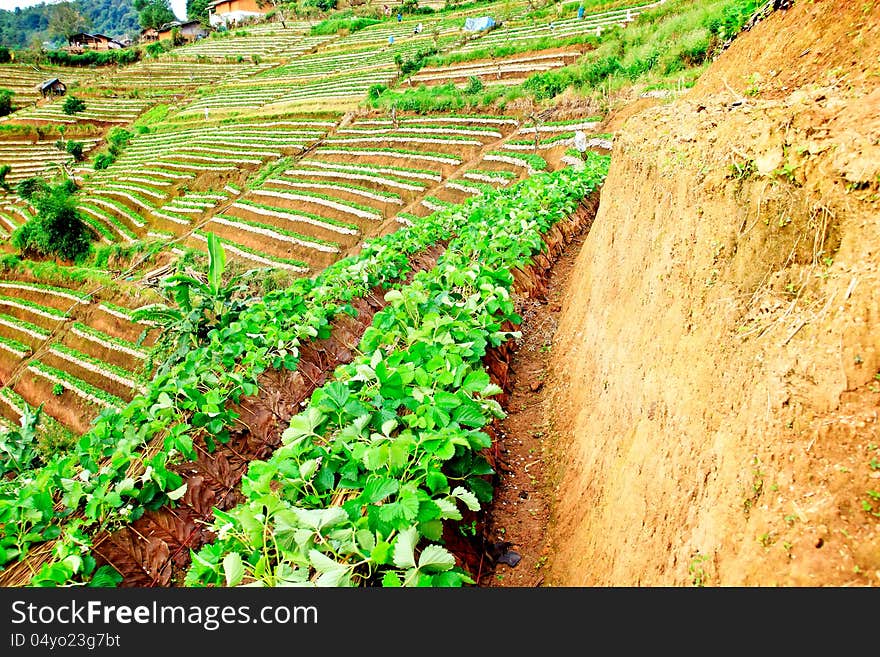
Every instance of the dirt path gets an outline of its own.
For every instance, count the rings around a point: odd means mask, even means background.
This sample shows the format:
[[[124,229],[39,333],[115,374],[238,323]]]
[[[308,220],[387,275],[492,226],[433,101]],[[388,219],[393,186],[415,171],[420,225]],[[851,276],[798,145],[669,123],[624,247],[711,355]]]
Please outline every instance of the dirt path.
[[[544,383],[549,374],[548,367],[562,301],[565,296],[575,261],[589,231],[585,230],[570,242],[551,270],[547,299],[527,299],[519,301],[519,312],[523,318],[520,330],[522,334],[510,365],[512,388],[507,406],[508,416],[500,425],[498,434],[500,459],[495,499],[486,515],[486,537],[495,543],[494,556],[501,560],[479,572],[478,585],[484,587],[540,587],[544,580],[544,568],[548,555],[548,525],[554,493],[548,485],[551,464],[544,443],[550,429],[551,408]]]

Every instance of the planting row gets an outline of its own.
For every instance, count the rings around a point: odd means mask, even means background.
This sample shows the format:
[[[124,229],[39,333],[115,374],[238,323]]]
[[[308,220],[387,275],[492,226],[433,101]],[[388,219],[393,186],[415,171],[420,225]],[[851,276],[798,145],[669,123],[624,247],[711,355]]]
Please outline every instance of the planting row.
[[[505,414],[493,396],[501,392],[484,369],[483,356],[515,335],[507,328],[519,322],[512,297],[513,269],[524,267],[542,247],[541,234],[573,211],[580,199],[601,184],[605,166],[598,165],[577,175],[570,170],[535,177],[469,206],[466,224],[432,270],[416,274],[411,284],[386,294],[387,307],[378,313],[360,342],[357,359],[336,369],[331,381],[318,389],[283,434],[283,445],[268,460],[252,462],[242,483],[245,502],[227,511],[215,511],[215,541],[196,552],[185,582],[189,585],[452,586],[475,582],[445,545],[444,530],[491,500],[490,465],[480,454],[492,444],[482,427]]]
[[[53,419],[73,434],[81,434],[105,407],[120,407],[142,389],[149,369],[146,365],[151,338],[147,335],[148,327],[132,321],[130,310],[74,289],[26,280],[5,279],[0,282],[0,384],[18,395],[32,407],[43,407],[44,417]],[[22,413],[8,404],[0,410],[9,421],[20,422]]]
[[[494,197],[441,211],[429,219],[366,244],[360,254],[339,261],[313,279],[300,279],[291,287],[271,293],[227,329],[210,335],[208,345],[194,349],[170,372],[153,380],[143,400],[137,398],[118,415],[107,413],[78,445],[78,459],[49,465],[33,479],[46,482],[69,476],[77,481],[76,496],[67,496],[60,501],[78,506],[90,495],[81,519],[60,526],[56,510],[43,503],[25,519],[14,510],[28,497],[28,482],[18,481],[13,493],[0,500],[0,519],[26,523],[31,537],[22,541],[22,532],[4,532],[8,546],[22,553],[33,541],[61,536],[51,563],[45,563],[32,583],[46,584],[111,577],[112,569],[95,571],[95,561],[88,562],[88,537],[95,528],[140,516],[144,505],[185,495],[184,481],[170,470],[169,454],[179,453],[194,459],[193,438],[203,439],[209,449],[214,440],[224,440],[238,415],[226,404],[256,393],[258,376],[268,368],[296,369],[300,342],[321,335],[321,328],[354,297],[388,280],[398,280],[406,274],[408,256],[457,233],[486,241],[478,252],[458,251],[442,270],[448,277],[456,269],[462,272],[455,289],[470,289],[474,281],[463,261],[476,262],[500,281],[509,275],[500,257],[528,254],[541,243],[538,235],[498,232],[494,242],[490,230],[465,230],[473,221],[506,207],[509,222],[523,226],[554,222],[566,198],[570,204],[597,183],[596,170],[591,174],[562,172],[526,183],[517,191],[505,191],[505,203]],[[482,423],[491,400],[473,401],[476,390],[488,391],[484,375],[479,373],[479,352],[487,343],[469,341],[458,354],[469,352],[469,364],[453,358],[448,364],[442,359],[433,367],[450,368],[449,374],[435,377],[437,386],[468,380],[468,412],[460,411],[466,423]],[[474,317],[496,323],[501,298],[461,300],[448,296],[452,288],[446,280],[446,305],[467,328]],[[404,394],[409,389],[391,367],[402,363],[395,357],[378,370],[392,378],[379,383]],[[399,423],[389,424],[395,404],[382,412],[386,434],[404,428]],[[375,322],[376,329],[364,340],[375,341],[395,327]],[[141,468],[134,465],[148,440],[163,448],[144,455]],[[330,485],[336,487],[334,458],[327,462]],[[421,327],[426,335],[442,325],[458,336],[452,323]],[[439,477],[433,479],[445,499],[456,487],[444,490]],[[467,473],[467,486],[476,488],[478,476]],[[419,349],[401,349],[399,353],[430,355]],[[396,318],[405,306],[392,299]],[[470,435],[482,445],[476,426],[469,428]],[[469,492],[456,491],[454,496],[471,500]],[[394,529],[381,540],[392,539],[402,531]],[[392,508],[408,507],[412,500],[402,500]],[[401,481],[408,493],[416,493],[408,481]],[[223,556],[214,565],[222,577]],[[373,430],[371,418],[359,430]],[[75,474],[88,463],[86,476]],[[390,490],[375,501],[398,493]],[[486,287],[475,286],[479,298]],[[393,521],[412,518],[408,512]],[[432,317],[416,312],[411,318]],[[374,348],[364,350],[375,359]],[[389,450],[386,444],[376,455]]]

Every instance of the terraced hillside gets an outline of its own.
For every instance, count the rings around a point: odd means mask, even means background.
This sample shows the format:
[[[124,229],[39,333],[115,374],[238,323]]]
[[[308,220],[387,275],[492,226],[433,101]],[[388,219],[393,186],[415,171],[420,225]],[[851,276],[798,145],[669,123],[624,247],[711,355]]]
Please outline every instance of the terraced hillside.
[[[591,101],[558,108],[527,98],[523,81],[575,65],[605,40],[651,24],[647,17],[667,3],[589,2],[582,18],[573,4],[535,8],[534,3],[507,2],[379,21],[358,30],[324,34],[304,20],[247,25],[114,70],[80,70],[75,92],[87,107],[73,116],[61,110],[63,99],[41,101],[12,113],[0,134],[0,162],[10,164],[0,202],[2,265],[0,288],[0,412],[10,431],[40,415],[38,446],[26,467],[6,469],[0,492],[0,584],[218,585],[260,580],[264,583],[459,585],[472,583],[473,543],[449,537],[457,521],[473,521],[491,496],[493,419],[501,418],[517,314],[512,298],[540,293],[542,273],[572,238],[590,225],[614,141],[601,107]],[[20,182],[58,171],[76,182],[71,204],[92,240],[87,255],[73,261],[22,248],[20,227],[38,225],[51,197],[25,193]],[[224,521],[243,527],[262,493],[270,493],[280,515],[271,518],[272,532],[299,532],[300,545],[272,556],[270,569],[254,568],[251,539],[216,537],[210,523]],[[437,100],[433,88],[510,94],[479,109],[436,106],[401,108],[409,93]],[[320,533],[326,526],[348,537],[336,555],[320,551]],[[465,18],[489,13],[504,17],[493,30],[466,32]],[[70,140],[83,142],[81,159],[61,149]],[[235,560],[243,566],[237,578],[223,572]]]

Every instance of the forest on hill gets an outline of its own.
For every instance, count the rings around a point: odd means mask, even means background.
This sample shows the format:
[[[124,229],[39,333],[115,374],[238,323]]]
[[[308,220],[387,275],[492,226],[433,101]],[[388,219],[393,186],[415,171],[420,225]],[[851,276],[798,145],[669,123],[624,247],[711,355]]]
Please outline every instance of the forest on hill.
[[[30,7],[12,11],[0,10],[0,44],[9,48],[29,48],[36,42],[40,43],[57,41],[60,37],[53,31],[51,17],[54,5],[43,3]],[[133,37],[140,31],[138,12],[134,9],[132,0],[76,0],[70,3],[86,20],[86,30],[117,38],[126,36]]]

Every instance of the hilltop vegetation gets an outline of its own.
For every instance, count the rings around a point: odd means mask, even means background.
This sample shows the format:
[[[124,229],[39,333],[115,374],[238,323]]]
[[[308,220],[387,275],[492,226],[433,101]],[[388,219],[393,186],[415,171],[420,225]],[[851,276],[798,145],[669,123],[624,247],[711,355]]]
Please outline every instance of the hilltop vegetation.
[[[66,39],[51,29],[53,5],[44,3],[33,6],[12,11],[0,10],[0,45],[13,49],[23,49],[30,48],[36,43],[50,42],[66,46]],[[86,31],[104,34],[113,38],[136,37],[140,30],[137,13],[134,9],[132,0],[74,0],[68,3],[87,21],[81,26]]]

